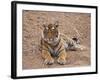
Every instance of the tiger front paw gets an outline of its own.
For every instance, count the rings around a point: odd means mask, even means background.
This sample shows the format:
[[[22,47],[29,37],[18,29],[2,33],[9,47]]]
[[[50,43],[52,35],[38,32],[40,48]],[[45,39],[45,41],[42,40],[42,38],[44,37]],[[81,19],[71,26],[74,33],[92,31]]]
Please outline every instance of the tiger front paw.
[[[60,58],[60,56],[57,60],[58,63],[62,65],[64,65],[66,63],[66,59],[64,58]]]
[[[48,58],[46,59],[45,59],[44,63],[50,65],[54,63],[54,59],[52,58]]]

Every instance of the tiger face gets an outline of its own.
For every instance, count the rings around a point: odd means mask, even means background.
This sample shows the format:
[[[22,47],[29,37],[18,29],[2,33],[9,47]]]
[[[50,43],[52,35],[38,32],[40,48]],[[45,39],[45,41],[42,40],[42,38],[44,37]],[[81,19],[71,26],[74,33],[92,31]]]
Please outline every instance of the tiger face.
[[[55,45],[56,43],[59,39],[58,26],[60,25],[56,24],[49,24],[47,25],[43,25],[44,28],[43,33],[43,37],[46,42],[52,45]]]

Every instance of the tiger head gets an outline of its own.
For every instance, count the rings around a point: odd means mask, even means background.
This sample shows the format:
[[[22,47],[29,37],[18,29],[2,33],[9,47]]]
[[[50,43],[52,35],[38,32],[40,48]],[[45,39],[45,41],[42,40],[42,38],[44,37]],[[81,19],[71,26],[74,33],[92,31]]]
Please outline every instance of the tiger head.
[[[43,33],[43,37],[46,42],[52,45],[55,45],[59,39],[59,35],[58,28],[59,25],[57,23],[53,24],[43,25],[44,28]]]

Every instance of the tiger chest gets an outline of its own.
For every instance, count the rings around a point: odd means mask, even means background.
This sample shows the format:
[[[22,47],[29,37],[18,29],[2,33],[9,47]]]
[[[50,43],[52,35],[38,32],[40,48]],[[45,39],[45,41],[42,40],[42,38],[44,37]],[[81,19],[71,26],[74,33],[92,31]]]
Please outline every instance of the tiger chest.
[[[56,57],[58,57],[61,51],[62,51],[61,47],[63,46],[61,45],[57,44],[59,45],[52,47],[54,46],[50,46],[48,49],[48,50],[51,55],[51,56]]]

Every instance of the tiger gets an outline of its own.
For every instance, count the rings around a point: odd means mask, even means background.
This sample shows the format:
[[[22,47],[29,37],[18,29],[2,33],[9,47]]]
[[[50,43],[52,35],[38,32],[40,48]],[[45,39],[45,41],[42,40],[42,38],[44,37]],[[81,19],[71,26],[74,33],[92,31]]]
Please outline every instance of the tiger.
[[[42,25],[43,27],[42,35],[41,40],[42,56],[43,60],[44,58],[44,63],[47,64],[51,65],[52,64],[56,61],[54,60],[56,56],[57,62],[58,63],[62,65],[66,64],[66,60],[68,55],[67,50],[74,50],[81,49],[80,45],[79,47],[79,42],[78,38],[73,37],[75,38],[70,38],[65,35],[60,33],[58,29],[59,25],[58,23],[50,24],[52,23],[48,24],[44,24]]]

